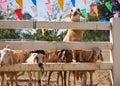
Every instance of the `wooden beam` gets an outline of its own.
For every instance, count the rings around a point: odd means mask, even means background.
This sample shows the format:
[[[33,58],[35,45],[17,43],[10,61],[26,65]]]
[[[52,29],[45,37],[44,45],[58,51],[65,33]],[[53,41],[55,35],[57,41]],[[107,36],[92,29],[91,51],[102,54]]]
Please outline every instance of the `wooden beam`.
[[[110,23],[106,23],[94,22],[86,22],[88,23],[80,22],[55,22],[41,21],[35,21],[37,22],[33,21],[27,21],[21,20],[23,21],[11,20],[6,20],[8,21],[4,20],[0,20],[0,28],[5,29],[18,29],[22,28],[26,29],[25,28],[29,29],[34,28],[41,29],[45,28],[46,29],[76,29],[91,30],[110,30],[109,26],[110,28]]]
[[[19,50],[33,49],[37,49],[50,50],[53,49],[51,50],[56,49],[86,49],[94,47],[98,47],[102,49],[112,49],[112,44],[109,42],[54,42],[56,41],[52,42],[40,41],[0,41],[0,49],[2,49],[7,45],[9,45],[11,49],[19,49],[17,50],[21,49]]]
[[[33,21],[24,21],[10,20],[0,20],[0,28],[5,29],[15,29],[28,28],[33,28]]]
[[[39,21],[37,23],[37,27],[40,28],[44,28],[57,29],[77,29],[90,30],[109,30],[110,23],[105,23],[91,22],[86,22],[88,23],[82,22],[51,22],[41,21],[43,22]]]
[[[112,63],[108,62],[99,62],[95,63],[44,63],[43,66],[45,71],[60,71],[63,70],[61,71],[72,70],[111,70],[112,68]],[[0,68],[0,72],[7,72],[10,71],[8,72],[15,71],[40,71],[40,69],[37,64],[28,64],[22,63],[24,64],[18,64],[6,66],[4,66]]]
[[[112,86],[119,86],[120,84],[120,76],[119,78],[120,74],[120,67],[119,69],[120,63],[120,36],[119,38],[120,32],[120,18],[116,18],[112,19],[112,21],[113,27],[111,31],[113,32],[111,32],[112,34],[113,47],[111,51],[112,52],[113,60],[113,75],[114,85]]]

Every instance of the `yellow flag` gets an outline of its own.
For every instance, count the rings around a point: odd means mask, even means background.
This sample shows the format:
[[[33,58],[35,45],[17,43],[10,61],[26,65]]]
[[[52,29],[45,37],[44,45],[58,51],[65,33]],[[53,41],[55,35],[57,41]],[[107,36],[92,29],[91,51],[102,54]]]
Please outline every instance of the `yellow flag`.
[[[84,0],[84,4],[86,5],[86,1],[88,0]]]
[[[96,4],[95,4],[91,6],[92,9],[95,13],[98,18],[98,9]]]
[[[16,0],[16,1],[19,5],[22,10],[23,8],[23,1],[21,0]]]
[[[64,11],[64,0],[58,0],[58,2],[62,11]]]

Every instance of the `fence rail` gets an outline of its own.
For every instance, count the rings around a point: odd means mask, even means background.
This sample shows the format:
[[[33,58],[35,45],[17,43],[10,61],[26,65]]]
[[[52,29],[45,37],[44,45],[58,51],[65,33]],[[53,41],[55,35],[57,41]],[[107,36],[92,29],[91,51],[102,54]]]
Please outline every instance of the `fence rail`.
[[[68,64],[64,63],[44,63],[43,66],[45,71],[60,71],[63,70],[61,71],[76,70],[111,70],[113,66],[112,63],[108,62],[98,62],[96,63],[66,63]],[[19,64],[12,65],[6,66],[4,66],[0,68],[0,72],[5,72],[9,71],[10,72],[25,71],[40,71],[40,69],[37,64],[30,64],[23,63]]]
[[[107,23],[93,22],[86,22],[88,23],[82,22],[54,22],[40,21],[15,21],[15,20],[13,21],[9,20],[11,21],[6,20],[8,21],[1,20],[3,21],[0,21],[0,28],[3,29],[16,29],[25,28],[23,29],[28,28],[26,29],[31,28],[44,29],[42,28],[47,29],[45,28],[50,29],[78,29],[87,30],[85,29],[90,30],[110,30],[111,25],[109,24],[111,23]]]
[[[110,62],[103,62],[92,64],[94,63],[76,63],[78,64],[72,63],[67,63],[69,64],[61,63],[52,64],[54,63],[46,64],[44,64],[45,71],[46,70],[57,70],[55,71],[64,70],[88,70],[107,69],[111,71],[111,76],[114,76],[112,77],[111,78],[112,82],[112,86],[119,86],[120,84],[120,67],[119,69],[120,61],[120,45],[119,47],[120,41],[120,18],[113,18],[115,19],[111,19],[111,23],[107,23],[91,22],[86,22],[88,23],[82,22],[56,22],[38,21],[0,21],[0,29],[16,29],[25,28],[44,29],[73,29],[92,30],[110,30],[110,42],[83,42],[75,42],[66,43],[62,42],[47,42],[29,41],[0,41],[0,49],[2,49],[7,44],[9,44],[12,49],[65,49],[63,48],[70,49],[78,49],[95,47],[99,47],[102,49],[109,49],[111,53],[110,54]],[[15,64],[17,65],[5,66],[0,68],[0,72],[7,71],[30,71],[30,70],[34,71],[38,71],[40,70],[38,66],[31,64]],[[110,28],[112,27],[112,29]],[[113,81],[112,79],[113,77]],[[112,23],[112,26],[111,25]]]
[[[23,50],[28,49],[40,49],[44,50],[59,49],[86,49],[94,47],[98,47],[102,49],[112,49],[112,44],[109,42],[57,42],[53,41],[55,42],[40,41],[0,41],[0,49],[4,48],[6,45],[10,45],[10,48],[14,49],[18,49],[19,51],[19,49]]]

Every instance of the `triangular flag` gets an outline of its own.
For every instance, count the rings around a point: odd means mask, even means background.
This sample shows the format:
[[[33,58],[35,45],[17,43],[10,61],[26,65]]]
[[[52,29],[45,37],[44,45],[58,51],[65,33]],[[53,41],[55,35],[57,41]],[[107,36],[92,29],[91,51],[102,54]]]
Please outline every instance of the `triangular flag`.
[[[19,20],[22,20],[22,10],[20,9],[16,9],[15,12]]]
[[[114,18],[118,18],[119,17],[119,13],[115,13],[114,16]]]
[[[85,17],[87,13],[86,14],[86,9],[81,9],[81,12]]]
[[[85,17],[84,21],[86,22],[87,20],[87,14],[86,9],[81,9],[82,16],[83,14]]]
[[[118,0],[118,1],[120,5],[120,0]]]
[[[21,0],[16,0],[16,1],[19,5],[22,10],[23,8],[23,1]]]
[[[112,12],[112,7],[110,3],[110,1],[109,1],[105,3],[105,5],[110,12]]]
[[[39,16],[38,15],[37,11],[37,7],[36,6],[32,6],[31,8],[33,12],[35,17]]]
[[[75,0],[71,0],[73,6],[75,7]]]
[[[36,0],[32,0],[33,3],[36,7]]]
[[[84,4],[86,5],[87,0],[84,0]]]
[[[64,0],[58,0],[58,2],[62,11],[64,11]]]
[[[3,2],[0,2],[0,4],[3,9],[6,14],[7,12],[7,4],[8,6],[7,1]]]
[[[95,13],[98,18],[98,7],[97,9],[98,6],[94,4],[94,5],[91,6],[92,9]]]
[[[102,19],[97,22],[110,22],[105,18]]]
[[[46,2],[48,3],[45,3],[51,15],[52,15],[52,6],[50,2]]]
[[[47,1],[50,2],[50,0]]]

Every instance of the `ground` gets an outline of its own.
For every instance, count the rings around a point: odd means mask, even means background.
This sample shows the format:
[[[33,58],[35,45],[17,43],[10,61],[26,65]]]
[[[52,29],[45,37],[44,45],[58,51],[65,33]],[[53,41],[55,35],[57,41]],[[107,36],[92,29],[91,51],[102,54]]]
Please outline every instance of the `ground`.
[[[93,79],[93,83],[94,85],[92,86],[111,86],[110,83],[110,77],[109,70],[98,70],[94,72]],[[28,78],[29,79],[27,74],[26,72],[23,76],[19,77],[19,86],[28,86],[28,80],[29,82]],[[56,73],[55,71],[52,75],[51,79],[50,84],[49,86],[57,86],[56,83]],[[109,61],[109,51],[104,51],[103,53],[104,61]],[[47,83],[47,79],[48,77],[47,76],[43,76],[42,79],[42,86],[48,86]],[[70,85],[67,86],[74,86],[73,81],[73,77],[71,74],[71,78],[70,76],[71,80]],[[80,78],[77,82],[76,80],[76,86],[81,86]],[[89,76],[88,79],[87,86],[89,86]],[[34,86],[35,82],[34,82],[33,86]],[[37,84],[36,86],[38,86]],[[61,86],[60,84],[59,86]]]

